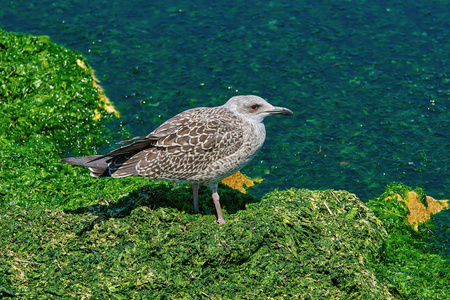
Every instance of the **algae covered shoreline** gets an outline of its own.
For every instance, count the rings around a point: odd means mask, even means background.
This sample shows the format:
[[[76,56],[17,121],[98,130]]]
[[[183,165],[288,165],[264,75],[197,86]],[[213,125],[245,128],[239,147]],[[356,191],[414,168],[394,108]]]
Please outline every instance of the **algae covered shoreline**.
[[[221,185],[224,211],[230,223],[220,226],[215,223],[213,205],[206,190],[202,190],[199,215],[193,212],[189,187],[132,178],[94,180],[86,171],[58,162],[63,154],[74,151],[81,155],[95,154],[99,147],[109,141],[109,131],[106,126],[115,116],[99,104],[100,97],[90,70],[80,67],[78,61],[88,64],[81,54],[56,45],[46,37],[0,32],[1,89],[0,184],[0,295],[6,298],[78,299],[91,298],[138,298],[282,299],[290,298],[311,299],[444,299],[449,297],[449,258],[443,249],[430,247],[434,231],[432,222],[423,223],[415,230],[408,222],[408,207],[391,195],[405,196],[411,189],[399,184],[392,184],[381,197],[364,204],[354,195],[345,191],[314,191],[293,188],[286,191],[274,190],[258,200]]]

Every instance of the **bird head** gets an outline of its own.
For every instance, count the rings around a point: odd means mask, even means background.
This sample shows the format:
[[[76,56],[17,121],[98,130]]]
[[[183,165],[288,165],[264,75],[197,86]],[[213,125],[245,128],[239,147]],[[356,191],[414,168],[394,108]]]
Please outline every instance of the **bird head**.
[[[293,115],[292,111],[286,108],[282,107],[277,107],[272,105],[265,100],[260,97],[252,95],[244,95],[240,96],[236,96],[229,99],[223,106],[238,115],[249,121],[259,123],[263,122],[264,118],[269,115],[274,115],[279,114],[288,116]]]

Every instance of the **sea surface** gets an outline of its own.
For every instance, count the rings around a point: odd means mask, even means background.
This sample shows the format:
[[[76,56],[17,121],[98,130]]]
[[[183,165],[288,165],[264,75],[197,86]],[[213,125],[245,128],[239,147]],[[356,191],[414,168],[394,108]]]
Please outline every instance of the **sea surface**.
[[[421,1],[413,0],[391,1],[233,1],[227,0],[157,1],[7,1],[1,0],[0,26],[3,30],[50,36],[52,41],[83,54],[95,70],[107,95],[120,111],[122,118],[111,126],[117,132],[124,128],[136,136],[147,134],[171,116],[192,107],[221,105],[230,97],[240,94],[255,94],[263,97],[275,105],[287,107],[296,113],[293,117],[272,116],[266,119],[267,137],[265,145],[253,162],[242,170],[247,175],[265,180],[250,192],[258,197],[275,188],[342,189],[355,193],[363,202],[380,195],[388,183],[395,181],[424,188],[429,195],[438,199],[450,198],[450,1]],[[119,134],[110,138],[121,140]]]

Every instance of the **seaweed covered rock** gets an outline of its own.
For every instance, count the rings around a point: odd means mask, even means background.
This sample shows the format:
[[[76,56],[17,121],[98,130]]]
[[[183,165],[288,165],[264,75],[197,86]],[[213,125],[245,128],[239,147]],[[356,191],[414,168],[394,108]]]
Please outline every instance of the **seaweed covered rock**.
[[[105,207],[96,206],[85,210],[40,212],[33,209],[25,219],[18,210],[7,212],[19,225],[30,230],[8,230],[2,233],[1,241],[9,240],[9,256],[1,260],[8,266],[8,282],[13,284],[8,288],[19,295],[33,297],[57,290],[63,277],[66,295],[122,297],[129,298],[149,297],[153,299],[209,296],[214,299],[247,298],[284,298],[289,297],[319,299],[389,299],[391,295],[375,276],[369,267],[371,261],[376,260],[386,233],[380,221],[352,194],[342,191],[313,191],[292,189],[284,192],[275,191],[265,196],[260,202],[247,205],[246,209],[229,216],[229,223],[220,226],[214,222],[214,215],[191,214],[166,206],[155,208],[154,203],[163,200],[170,186],[166,183],[160,183],[128,196],[124,201]],[[189,190],[176,188],[169,196],[190,199],[184,193]],[[39,262],[39,271],[26,263],[19,263],[26,257],[26,261]],[[4,219],[1,225],[8,229],[8,221]],[[39,245],[40,251],[33,251],[32,245]],[[38,272],[44,272],[46,276],[38,276]]]
[[[399,196],[406,200],[411,193],[418,195],[422,206],[429,201],[424,190],[420,188],[413,189],[401,183],[391,183],[386,189],[384,193],[375,199],[368,202],[367,205],[374,214],[383,222],[388,234],[379,253],[379,260],[374,262],[373,269],[377,278],[381,278],[392,294],[408,299],[450,299],[450,276],[449,241],[450,231],[448,215],[442,226],[436,227],[436,216],[428,216],[428,221],[420,223],[411,222],[411,212],[407,204],[403,201],[399,201]],[[441,202],[444,206],[447,202]]]
[[[419,224],[431,219],[432,215],[449,208],[449,200],[437,200],[432,197],[426,195],[424,189],[418,189],[416,191],[402,184],[396,183],[391,183],[386,190],[381,196],[383,200],[395,199],[404,202],[409,212],[407,218],[409,224],[414,225],[414,228],[417,232]]]
[[[95,115],[95,110],[99,108],[99,94],[93,83],[94,79],[89,70],[79,66],[77,61],[83,61],[84,57],[80,53],[66,49],[51,42],[49,36],[33,36],[0,31],[0,59],[1,63],[0,74],[0,88],[1,114],[0,131],[2,135],[2,146],[10,146],[9,143],[20,143],[29,147],[41,145],[51,146],[57,149],[81,148],[85,151],[99,146],[98,134],[106,130],[91,120]]]
[[[51,42],[49,36],[34,36],[17,33],[0,31],[0,179],[0,204],[20,203],[22,205],[29,205],[38,202],[62,201],[57,199],[60,190],[57,186],[59,179],[52,183],[44,184],[43,179],[54,180],[62,170],[58,161],[62,152],[77,149],[84,154],[93,154],[100,145],[107,143],[109,132],[104,125],[115,116],[106,112],[104,108],[99,106],[99,92],[94,85],[94,80],[90,70],[80,67],[77,62],[86,62],[80,53],[66,49]],[[103,117],[97,123],[93,120],[97,110]],[[40,196],[39,200],[32,196],[34,194]]]

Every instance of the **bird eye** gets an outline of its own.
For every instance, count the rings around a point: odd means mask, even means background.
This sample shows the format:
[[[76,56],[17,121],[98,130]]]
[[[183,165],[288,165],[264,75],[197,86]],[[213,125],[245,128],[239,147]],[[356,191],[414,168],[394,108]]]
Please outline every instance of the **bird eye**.
[[[257,104],[253,105],[250,107],[254,110],[258,108],[259,106],[260,105],[255,105]]]

